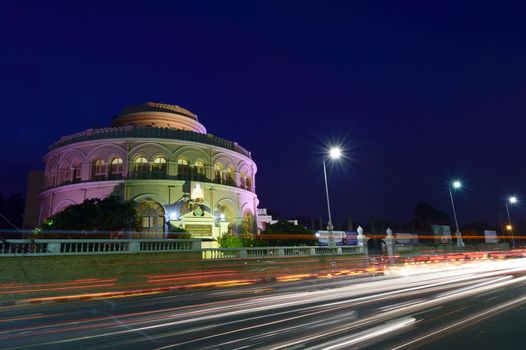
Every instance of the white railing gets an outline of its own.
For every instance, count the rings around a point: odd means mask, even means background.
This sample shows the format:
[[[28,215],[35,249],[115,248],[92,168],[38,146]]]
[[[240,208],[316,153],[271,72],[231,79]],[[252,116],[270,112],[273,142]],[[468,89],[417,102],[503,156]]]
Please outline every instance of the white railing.
[[[161,240],[157,239],[65,239],[61,240],[49,239],[37,239],[33,240],[0,240],[0,257],[15,256],[40,256],[63,255],[115,254],[128,253],[171,252],[180,252],[199,251],[201,242],[194,239],[165,239]]]
[[[364,254],[363,247],[348,246],[331,248],[326,246],[276,247],[232,248],[201,248],[201,241],[194,239],[38,239],[32,240],[24,239],[0,240],[0,257],[25,256],[84,255],[164,252],[201,252],[202,259],[209,260],[284,257],[319,256],[350,254]]]
[[[310,256],[340,255],[345,254],[364,254],[363,247],[355,246],[347,246],[334,248],[314,246],[307,246],[303,247],[267,247],[245,248],[202,248],[202,259],[209,260],[228,259],[251,258],[291,257]]]

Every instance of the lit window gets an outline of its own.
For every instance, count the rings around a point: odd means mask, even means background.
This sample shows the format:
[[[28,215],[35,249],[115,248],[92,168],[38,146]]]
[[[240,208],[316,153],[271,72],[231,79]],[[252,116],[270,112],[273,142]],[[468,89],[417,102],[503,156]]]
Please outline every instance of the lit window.
[[[159,157],[155,158],[152,167],[153,178],[164,178],[166,174],[167,170],[167,162],[165,158],[163,157]]]
[[[104,180],[106,176],[106,165],[103,159],[98,159],[93,162],[92,171],[92,173],[94,180]]]
[[[251,175],[247,175],[245,181],[246,189],[251,190],[252,190],[252,179]]]
[[[123,159],[118,157],[111,160],[111,175],[112,179],[118,179],[122,178],[123,164]]]
[[[224,178],[224,183],[231,186],[235,186],[234,173],[234,169],[230,166],[228,166],[226,171],[224,174],[225,180]]]
[[[196,160],[194,164],[194,178],[195,180],[204,181],[205,179],[205,166],[204,161],[200,160]]]
[[[245,177],[246,176],[244,172],[245,171],[241,171],[240,174],[240,186],[241,188],[245,188],[246,184]]]
[[[181,158],[177,160],[177,169],[178,179],[183,180],[189,180],[190,176],[190,171],[189,164],[188,160],[184,158]]]
[[[64,184],[69,183],[70,178],[71,174],[70,168],[68,163],[64,163],[60,166],[59,173],[59,184]]]
[[[222,173],[223,171],[223,165],[220,163],[215,163],[214,166],[214,179],[216,183],[223,183]]]
[[[134,162],[133,173],[133,177],[141,179],[148,178],[149,176],[149,165],[148,160],[144,157],[142,156],[138,156],[140,157],[135,158]]]
[[[73,162],[73,163],[71,171],[72,173],[72,181],[76,183],[80,182],[82,180],[81,177],[82,176],[81,172],[82,164],[80,160],[77,160]]]

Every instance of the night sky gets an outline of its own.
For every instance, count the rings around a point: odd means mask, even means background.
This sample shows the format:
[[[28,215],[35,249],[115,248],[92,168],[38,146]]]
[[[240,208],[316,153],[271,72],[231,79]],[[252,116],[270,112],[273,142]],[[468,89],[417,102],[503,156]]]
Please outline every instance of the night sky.
[[[334,216],[344,219],[348,214],[361,223],[373,217],[397,221],[409,221],[418,200],[426,200],[449,214],[448,180],[459,176],[467,186],[455,199],[460,221],[497,223],[503,212],[505,195],[513,193],[526,198],[525,120],[526,106],[526,23],[520,2],[454,2],[352,1],[244,1],[240,2],[220,1],[99,1],[17,1],[0,1],[0,81],[2,170],[0,174],[0,191],[6,194],[25,191],[25,179],[30,169],[40,169],[48,146],[62,136],[89,128],[106,126],[124,106],[152,101],[181,105],[197,114],[210,133],[235,141],[250,150],[259,168],[255,182],[261,205],[287,216],[326,216],[321,162],[325,145],[339,144],[345,149],[347,160],[328,168]],[[526,204],[514,214],[526,218]]]

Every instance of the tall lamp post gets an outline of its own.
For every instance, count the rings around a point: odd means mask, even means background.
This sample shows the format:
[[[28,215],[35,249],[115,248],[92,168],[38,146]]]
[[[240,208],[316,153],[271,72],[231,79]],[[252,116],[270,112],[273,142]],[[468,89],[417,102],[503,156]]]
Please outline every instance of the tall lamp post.
[[[512,205],[516,204],[518,200],[516,196],[512,196],[507,199],[509,200],[505,202],[505,205],[508,219],[508,223],[507,227],[510,232],[510,233],[512,240],[512,246],[513,250],[515,248],[515,244],[513,232],[513,226],[511,222],[511,220],[508,203]]]
[[[454,190],[458,190],[462,187],[462,183],[460,181],[456,180],[451,183],[449,187],[449,191],[454,217],[456,228],[456,232],[455,232],[457,243],[457,247],[462,248],[465,246],[464,242],[462,241],[461,234],[458,223],[453,197],[453,193],[452,189]]]
[[[336,245],[334,237],[332,219],[331,214],[329,194],[328,185],[326,165],[327,158],[324,154],[323,163],[323,167],[325,184],[326,198],[327,202],[328,218],[328,223],[327,227],[328,233],[328,246],[331,248],[335,248]],[[334,147],[329,150],[328,157],[329,160],[335,160],[340,158],[342,154],[341,149],[337,147]]]

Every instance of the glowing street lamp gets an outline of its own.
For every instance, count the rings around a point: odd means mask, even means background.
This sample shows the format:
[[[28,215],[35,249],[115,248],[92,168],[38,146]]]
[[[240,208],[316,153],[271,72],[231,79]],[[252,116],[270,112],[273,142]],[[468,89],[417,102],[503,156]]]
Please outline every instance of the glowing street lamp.
[[[462,183],[458,180],[454,180],[449,187],[449,192],[453,211],[456,228],[456,232],[455,232],[457,243],[457,247],[462,248],[465,246],[464,242],[462,241],[461,234],[458,223],[455,207],[453,197],[452,187],[454,190],[458,190],[462,188]]]
[[[333,231],[333,227],[331,214],[329,194],[327,177],[326,162],[326,156],[323,159],[323,165],[325,184],[326,195],[328,212],[328,223],[327,227],[328,233],[328,247],[335,248],[335,243]],[[336,147],[332,147],[328,152],[329,160],[337,160],[342,156],[342,152],[340,148]]]
[[[517,197],[515,196],[510,196],[506,202],[505,203],[506,210],[508,218],[508,224],[506,227],[506,228],[510,233],[512,240],[512,248],[515,248],[515,244],[513,232],[513,227],[511,221],[510,213],[509,211],[508,202],[512,205],[516,204],[518,201]]]

